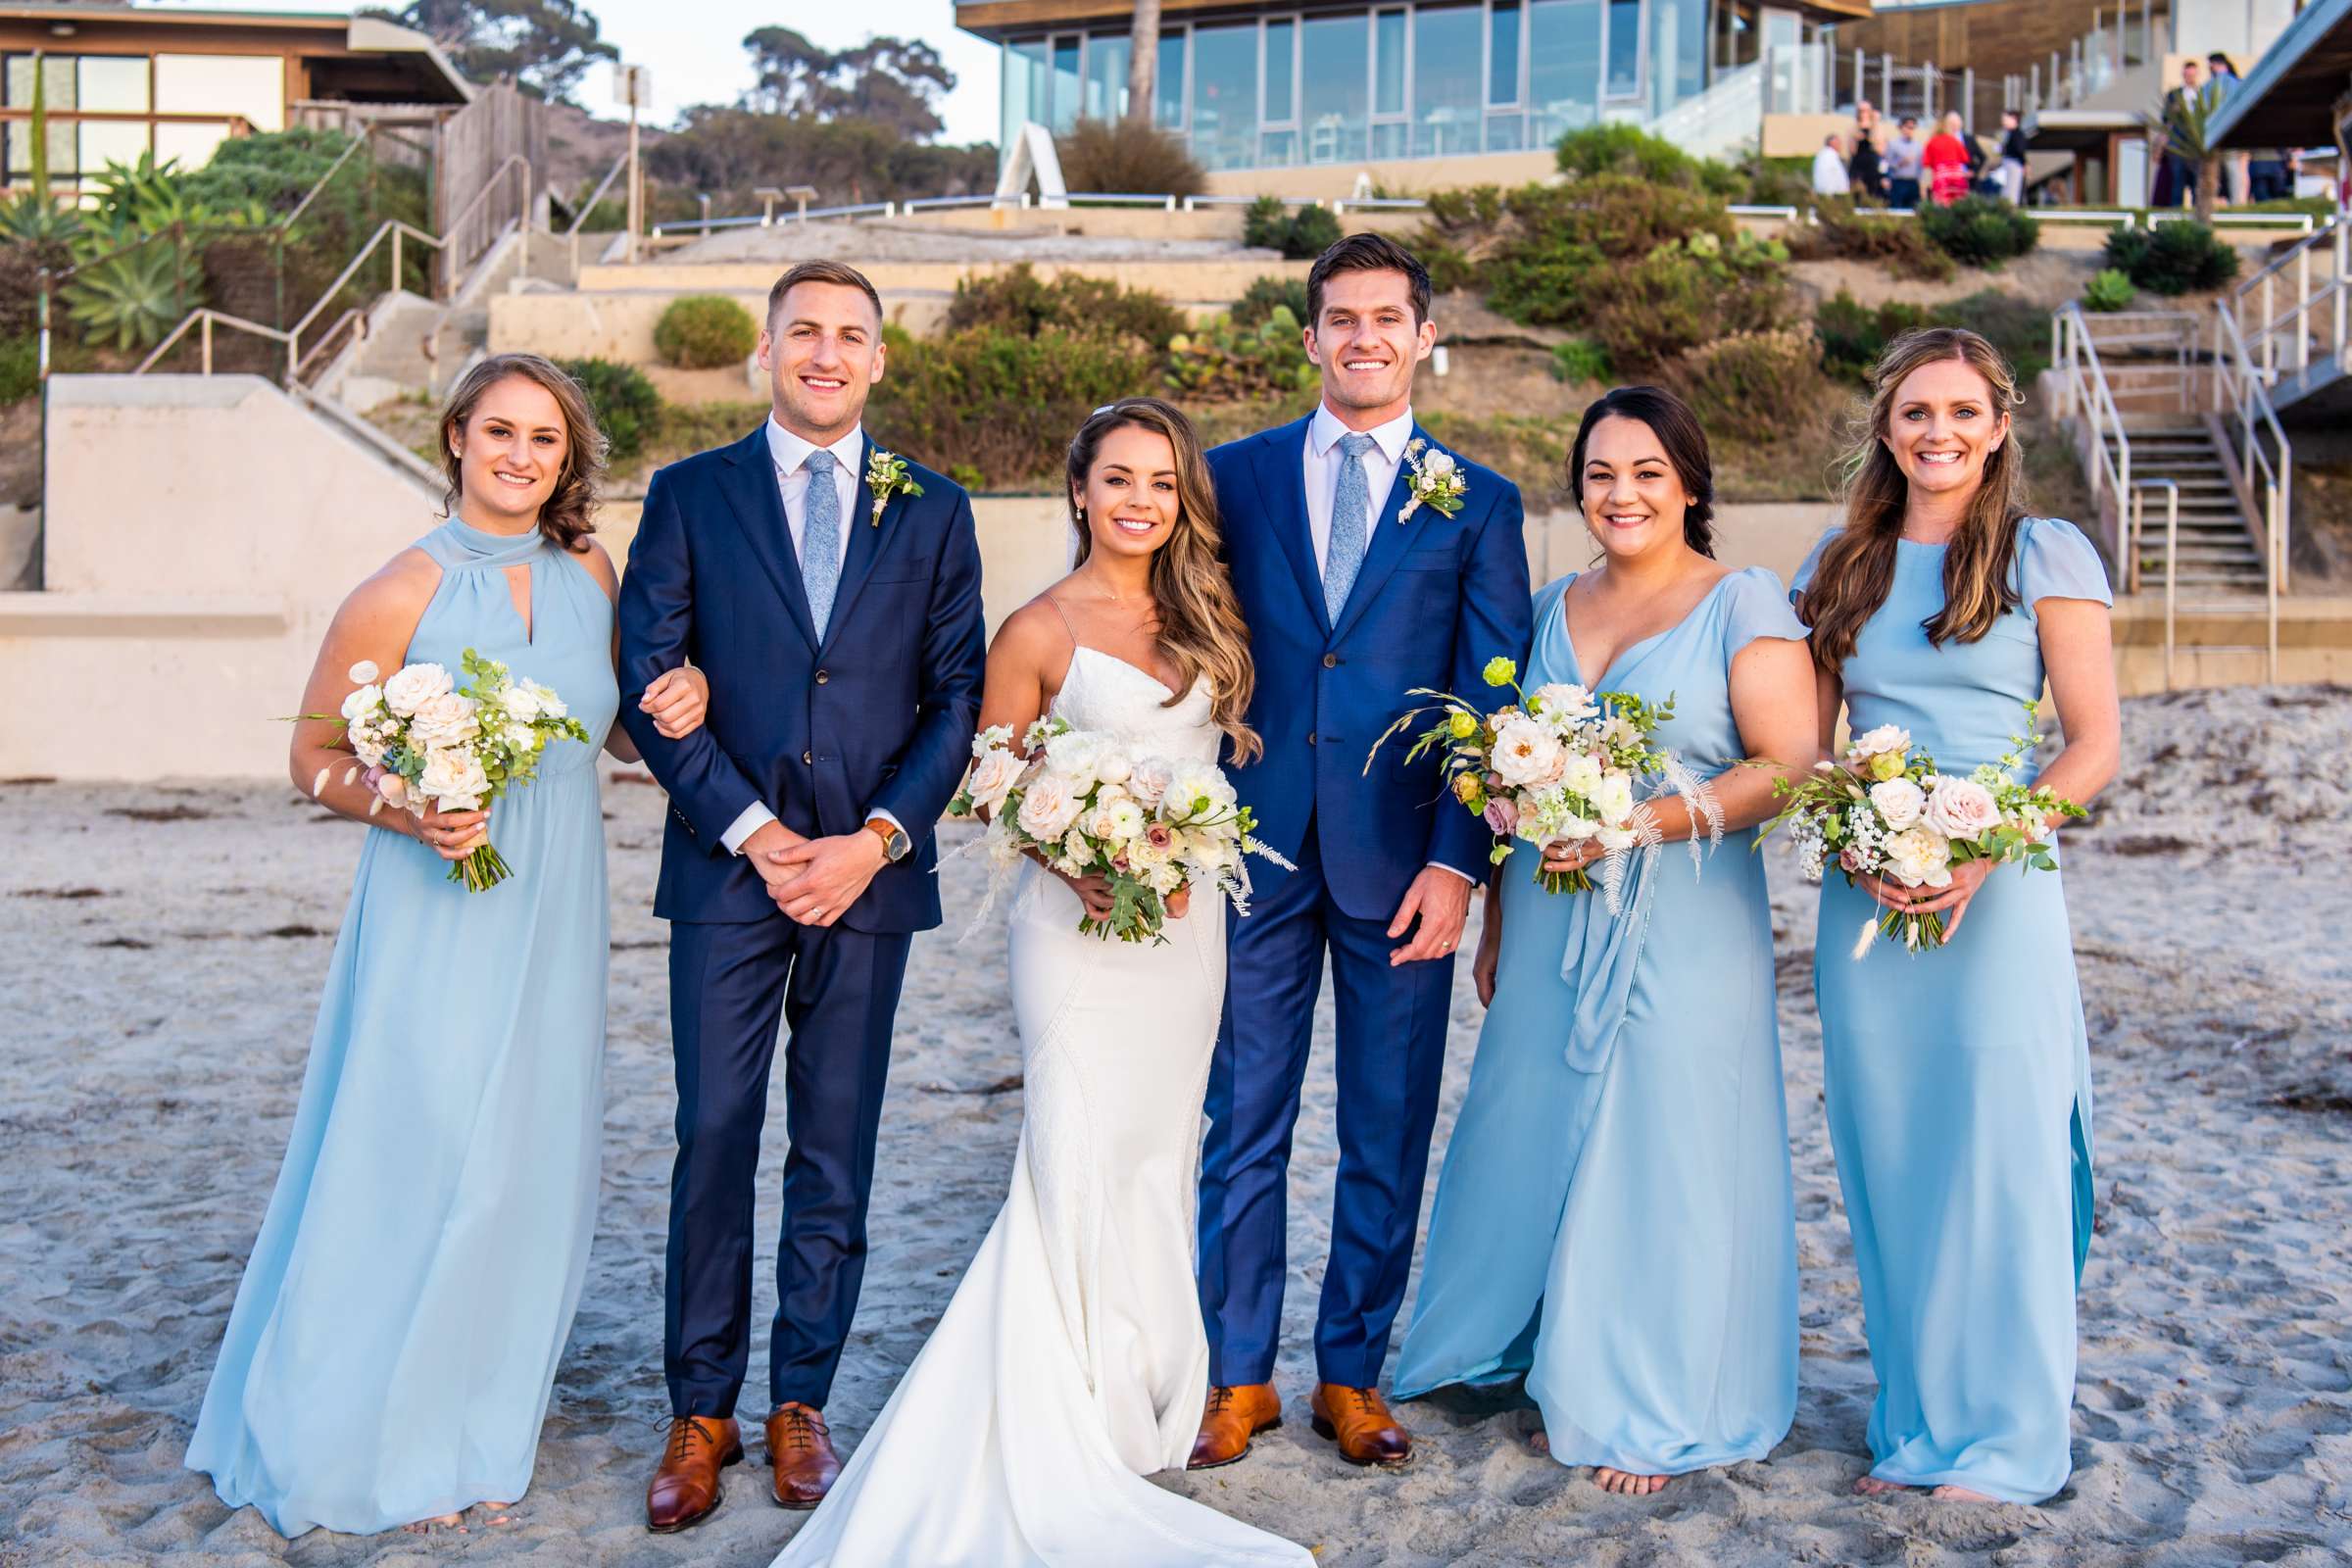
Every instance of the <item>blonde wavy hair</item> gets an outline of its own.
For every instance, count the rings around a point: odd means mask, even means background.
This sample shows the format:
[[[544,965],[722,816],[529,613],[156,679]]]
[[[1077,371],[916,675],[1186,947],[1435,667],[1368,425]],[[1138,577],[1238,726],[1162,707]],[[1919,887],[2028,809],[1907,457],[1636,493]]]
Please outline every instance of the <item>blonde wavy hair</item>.
[[[558,404],[567,436],[564,459],[555,486],[539,514],[538,529],[549,541],[569,553],[581,553],[586,536],[594,532],[592,514],[605,471],[608,443],[585,393],[577,381],[547,358],[528,353],[508,353],[489,356],[459,379],[438,416],[439,443],[446,485],[444,515],[454,515],[462,491],[462,466],[455,444],[483,397],[500,382],[513,376],[528,380],[547,390]]]
[[[1164,707],[1177,706],[1198,677],[1205,676],[1213,694],[1212,719],[1229,740],[1238,762],[1251,761],[1262,750],[1260,739],[1245,719],[1255,682],[1248,631],[1224,558],[1219,514],[1200,440],[1187,416],[1171,403],[1153,397],[1133,397],[1098,409],[1081,426],[1068,448],[1066,499],[1076,539],[1075,566],[1090,557],[1093,541],[1078,501],[1106,435],[1129,425],[1154,431],[1167,438],[1174,452],[1179,509],[1172,534],[1151,560],[1148,576],[1156,611],[1155,645],[1181,673]]]
[[[2010,581],[2020,523],[2028,514],[2024,454],[2011,414],[2023,402],[2014,370],[2000,352],[1980,334],[1962,328],[1938,327],[1908,332],[1890,343],[1874,368],[1869,412],[1844,459],[1844,524],[1827,545],[1797,608],[1812,631],[1811,649],[1818,666],[1835,672],[1852,655],[1861,630],[1890,593],[1909,486],[1887,444],[1897,390],[1914,371],[1933,363],[1959,360],[1986,381],[1991,409],[2008,425],[2000,444],[1985,458],[1982,479],[1949,542],[1943,564],[1944,605],[1923,624],[1932,644],[1979,641],[2019,599]]]

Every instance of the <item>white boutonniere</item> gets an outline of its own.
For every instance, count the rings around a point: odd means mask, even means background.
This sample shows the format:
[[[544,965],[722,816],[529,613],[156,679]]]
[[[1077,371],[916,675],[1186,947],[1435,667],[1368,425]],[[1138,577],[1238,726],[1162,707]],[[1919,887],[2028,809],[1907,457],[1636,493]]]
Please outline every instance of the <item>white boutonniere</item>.
[[[865,478],[866,485],[873,497],[868,526],[877,526],[890,499],[898,493],[920,497],[924,493],[922,486],[909,475],[906,460],[877,447],[870,454]]]
[[[1431,449],[1427,439],[1416,437],[1405,446],[1402,459],[1409,471],[1409,496],[1397,514],[1400,522],[1409,518],[1417,508],[1425,504],[1449,518],[1459,513],[1467,488],[1466,480],[1455,459],[1442,450]]]

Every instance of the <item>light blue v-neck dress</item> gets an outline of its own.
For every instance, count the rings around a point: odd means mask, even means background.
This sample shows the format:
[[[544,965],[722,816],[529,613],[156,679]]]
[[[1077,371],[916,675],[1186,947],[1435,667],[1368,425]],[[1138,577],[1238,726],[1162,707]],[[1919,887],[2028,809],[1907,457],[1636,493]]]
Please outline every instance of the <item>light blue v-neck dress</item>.
[[[316,1528],[365,1534],[525,1493],[554,1378],[584,1278],[597,1201],[608,940],[606,864],[596,759],[617,705],[611,602],[581,561],[532,536],[507,538],[452,519],[418,542],[444,573],[405,658],[443,664],[462,685],[461,654],[469,647],[557,691],[595,739],[550,743],[533,783],[496,802],[488,828],[513,876],[481,894],[447,880],[448,862],[408,835],[369,828],[327,974],[287,1152],[239,1289],[185,1463],[211,1474],[224,1502],[253,1505],[284,1537]],[[532,626],[527,638],[501,567],[530,566]]]
[[[2009,1502],[2040,1502],[2067,1483],[2076,1344],[2076,1290],[2093,1222],[2088,1051],[2060,873],[2005,868],[1986,878],[1947,946],[1914,955],[1885,939],[1850,956],[1874,901],[1834,873],[1823,878],[1814,975],[1823,1030],[1826,1111],[1854,1247],[1877,1394],[1867,1427],[1874,1476],[1907,1486],[1958,1485]],[[1850,727],[1903,726],[1943,771],[1962,775],[2004,755],[2045,683],[2035,606],[2052,598],[2113,603],[2104,569],[2088,539],[2060,518],[2022,521],[2011,575],[2021,602],[1977,642],[1931,645],[1923,625],[1942,609],[1944,547],[1900,542],[1891,589],[1840,669]],[[1827,535],[1794,578],[1797,594],[1811,583]]]
[[[1797,1391],[1797,1283],[1786,1112],[1774,1000],[1772,929],[1763,865],[1749,829],[1729,833],[1695,873],[1686,844],[1665,844],[1628,878],[1624,913],[1611,917],[1599,894],[1550,894],[1534,883],[1534,848],[1522,845],[1498,871],[1503,916],[1497,982],[1441,1176],[1415,1309],[1394,1381],[1399,1396],[1524,1374],[1557,1461],[1669,1475],[1765,1456],[1790,1429]],[[1756,638],[1803,639],[1805,632],[1772,572],[1754,567],[1727,574],[1678,626],[1627,648],[1599,681],[1583,681],[1561,608],[1572,574],[1537,593],[1528,685],[1568,680],[1676,706],[1656,737],[1704,777],[1717,776],[1743,755],[1728,693],[1733,658]]]

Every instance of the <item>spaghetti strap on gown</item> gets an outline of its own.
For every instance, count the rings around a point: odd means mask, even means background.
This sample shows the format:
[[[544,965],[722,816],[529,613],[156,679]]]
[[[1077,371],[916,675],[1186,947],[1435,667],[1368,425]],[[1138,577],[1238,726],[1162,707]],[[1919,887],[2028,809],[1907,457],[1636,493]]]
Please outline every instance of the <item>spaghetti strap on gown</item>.
[[[942,1317],[825,1499],[776,1560],[774,1568],[1312,1568],[1308,1551],[1143,1479],[1186,1464],[1206,1397],[1209,1352],[1193,1284],[1194,1210],[1206,1081],[1224,996],[1224,900],[1206,895],[1166,926],[1167,946],[1120,943],[1078,934],[1079,903],[1065,883],[1025,864],[1010,915],[1010,991],[1024,1065],[1024,1118],[1006,1200]],[[1168,689],[1143,669],[1095,649],[1077,648],[1053,710],[1076,727],[1124,734],[1140,754],[1214,762],[1219,737],[1204,685],[1167,708]]]
[[[552,742],[532,784],[495,803],[489,827],[513,876],[489,891],[469,894],[429,848],[396,831],[368,829],[327,974],[287,1152],[239,1289],[185,1463],[211,1474],[224,1502],[253,1505],[287,1538],[317,1527],[361,1535],[525,1493],[539,1433],[584,1277],[597,1200],[608,939],[608,888],[596,759],[616,708],[611,603],[583,564],[541,539],[485,533],[453,518],[418,542],[443,573],[405,656],[459,671],[467,647],[556,690],[588,728],[593,743]],[[528,564],[532,617],[527,637],[501,567]]]

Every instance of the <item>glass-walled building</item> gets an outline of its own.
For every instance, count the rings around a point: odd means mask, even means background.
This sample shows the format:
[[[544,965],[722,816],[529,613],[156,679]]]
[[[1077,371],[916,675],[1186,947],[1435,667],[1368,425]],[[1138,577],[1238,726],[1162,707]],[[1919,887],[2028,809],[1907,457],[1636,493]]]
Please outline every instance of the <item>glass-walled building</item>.
[[[1159,42],[1154,113],[1158,124],[1182,136],[1204,169],[1214,172],[1515,152],[1545,147],[1567,131],[1606,121],[1649,122],[1697,96],[1723,74],[1747,65],[1777,36],[1793,43],[1819,22],[1868,14],[1868,0],[1776,8],[1742,0],[1414,0],[1410,3],[1184,10],[1168,4]],[[987,0],[958,6],[958,24],[1002,46],[1004,147],[1031,121],[1062,132],[1080,119],[1115,119],[1126,112],[1131,41],[1126,9],[1083,0]]]

